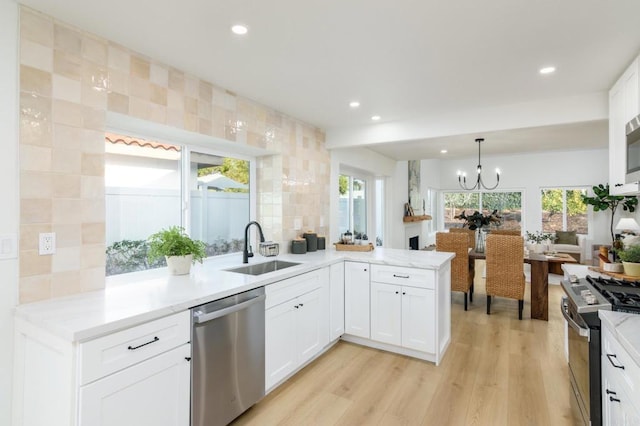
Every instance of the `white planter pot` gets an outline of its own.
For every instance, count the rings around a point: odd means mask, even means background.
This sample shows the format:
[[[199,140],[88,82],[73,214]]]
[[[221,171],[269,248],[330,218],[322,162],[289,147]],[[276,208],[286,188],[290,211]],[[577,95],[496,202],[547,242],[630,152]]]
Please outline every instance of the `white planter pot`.
[[[167,263],[168,268],[171,275],[185,275],[190,273],[190,271],[193,259],[193,255],[188,255],[184,256],[165,256]]]

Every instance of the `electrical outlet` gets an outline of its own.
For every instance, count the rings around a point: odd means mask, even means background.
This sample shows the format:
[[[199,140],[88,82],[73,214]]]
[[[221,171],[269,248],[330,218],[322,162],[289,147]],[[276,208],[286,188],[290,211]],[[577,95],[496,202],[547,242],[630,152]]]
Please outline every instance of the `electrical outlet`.
[[[55,233],[39,233],[39,255],[49,255],[55,253]]]

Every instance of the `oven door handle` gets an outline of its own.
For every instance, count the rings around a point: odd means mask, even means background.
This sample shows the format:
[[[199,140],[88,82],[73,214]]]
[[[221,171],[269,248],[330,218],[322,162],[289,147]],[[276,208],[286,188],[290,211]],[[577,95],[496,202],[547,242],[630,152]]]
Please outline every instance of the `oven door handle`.
[[[561,306],[561,311],[564,317],[568,323],[580,336],[590,338],[590,332],[589,328],[583,328],[578,324],[569,316],[568,311],[568,306],[567,297],[563,297],[560,302]]]

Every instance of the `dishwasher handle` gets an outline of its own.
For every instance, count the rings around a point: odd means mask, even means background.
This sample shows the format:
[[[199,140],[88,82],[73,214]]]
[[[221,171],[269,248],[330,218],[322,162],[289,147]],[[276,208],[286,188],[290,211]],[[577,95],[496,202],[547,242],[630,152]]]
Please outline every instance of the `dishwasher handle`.
[[[208,313],[204,314],[200,314],[194,315],[193,322],[197,324],[202,324],[238,311],[245,309],[250,306],[263,301],[266,297],[264,294],[248,300],[235,305]]]

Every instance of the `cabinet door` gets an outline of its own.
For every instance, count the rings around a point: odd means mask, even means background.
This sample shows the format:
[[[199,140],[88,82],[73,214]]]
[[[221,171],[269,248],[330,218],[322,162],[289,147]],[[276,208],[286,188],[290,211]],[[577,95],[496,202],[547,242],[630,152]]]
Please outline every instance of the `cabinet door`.
[[[397,345],[401,345],[401,287],[396,285],[373,282],[371,284],[371,339],[385,343]]]
[[[296,307],[296,300],[294,299],[275,306],[265,311],[265,385],[267,390],[284,378],[297,367],[296,360],[297,349],[296,346]]]
[[[638,60],[635,60],[626,70],[609,92],[609,175],[610,193],[614,195],[635,194],[638,190],[638,184],[625,184],[625,178],[627,166],[626,161],[626,143],[625,124],[640,112],[639,99],[639,89]]]
[[[321,289],[317,289],[301,296],[296,299],[296,322],[297,328],[296,332],[297,336],[297,365],[301,365],[315,355],[322,349],[321,336],[321,332],[324,324],[323,323],[321,313]]]
[[[191,357],[191,349],[189,343],[181,346],[101,379],[81,387],[79,394],[79,424],[97,426],[135,426],[144,425],[183,426],[189,424],[190,399],[190,364],[187,359]]]
[[[435,353],[435,295],[433,290],[409,287],[402,287],[402,346],[412,349],[431,353]]]
[[[345,331],[344,315],[345,309],[344,278],[344,261],[330,266],[330,340],[332,341],[340,337]]]
[[[369,263],[353,262],[345,262],[345,333],[360,337],[366,338],[370,338],[370,322],[369,267]]]

